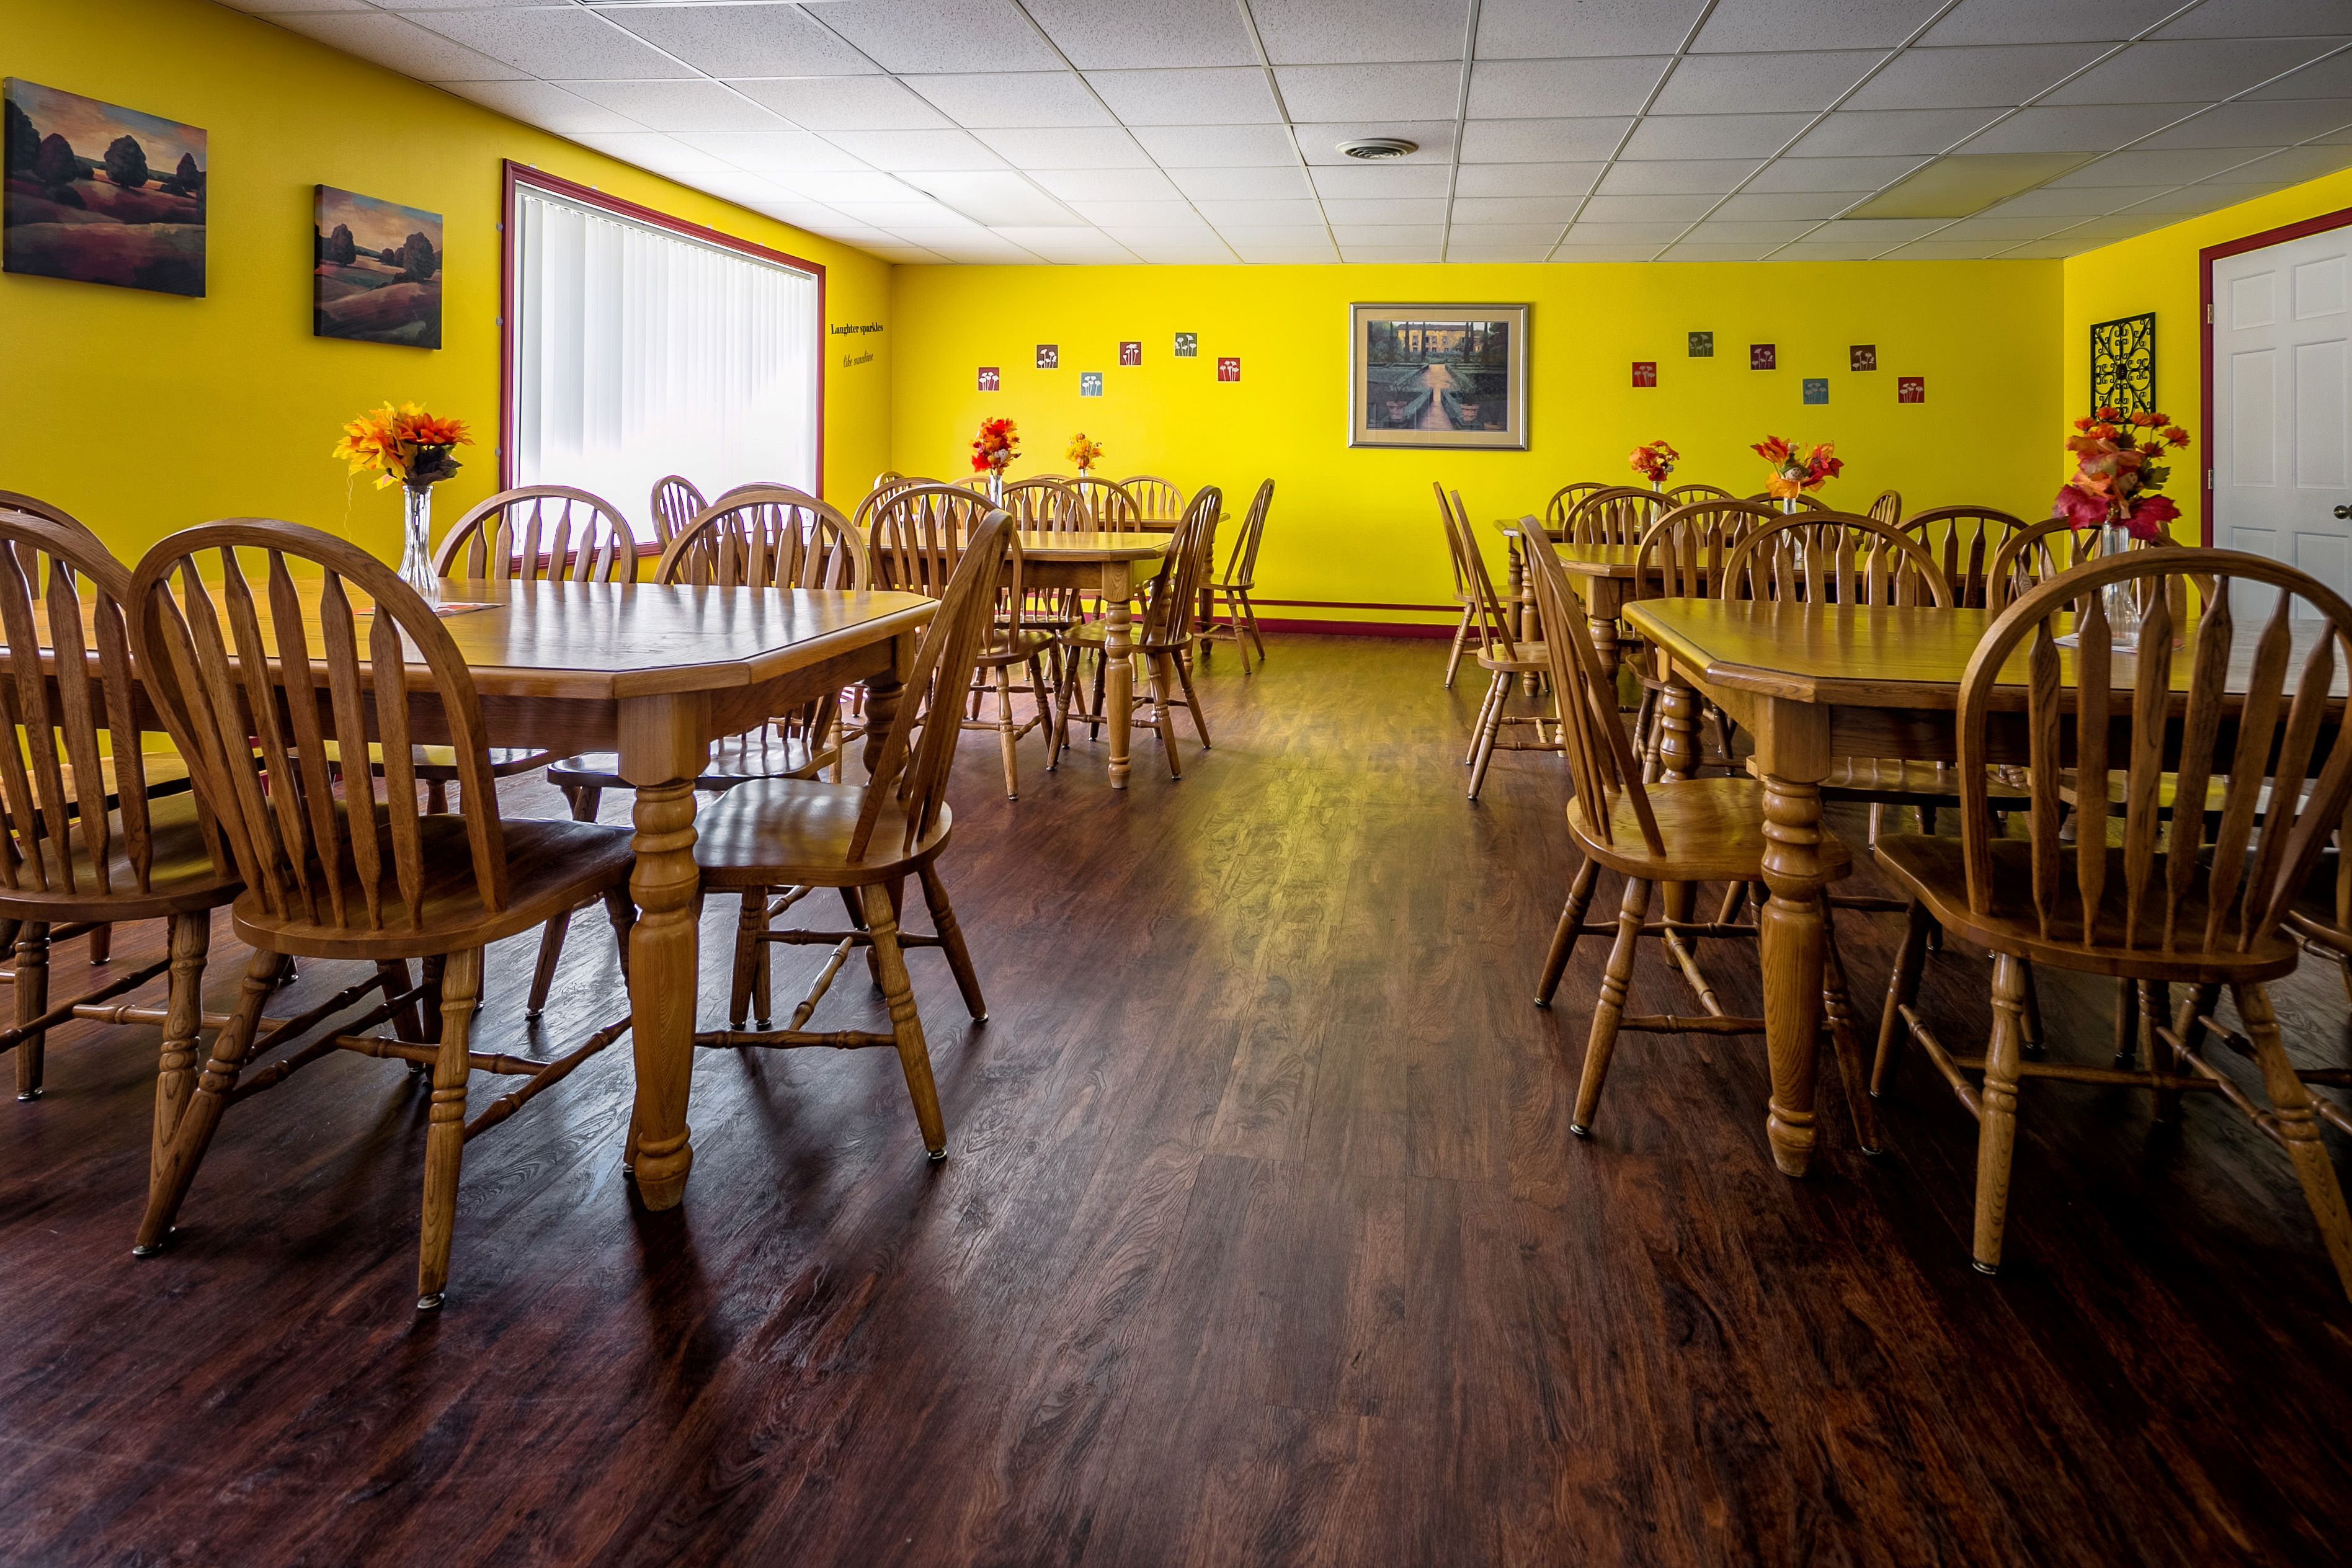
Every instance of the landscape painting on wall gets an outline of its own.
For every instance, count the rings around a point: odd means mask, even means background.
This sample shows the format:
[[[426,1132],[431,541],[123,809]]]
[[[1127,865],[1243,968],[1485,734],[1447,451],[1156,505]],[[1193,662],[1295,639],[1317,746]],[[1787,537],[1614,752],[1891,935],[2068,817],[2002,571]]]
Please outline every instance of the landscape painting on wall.
[[[0,264],[7,272],[113,285],[197,298],[205,294],[206,132],[196,128],[13,78],[5,82],[5,205],[0,205]]]
[[[443,218],[439,215],[320,184],[317,188],[314,240],[314,335],[437,349],[441,346]]]
[[[1526,396],[1528,308],[1523,305],[1356,305],[1351,307],[1350,446],[1522,449],[1528,445]]]

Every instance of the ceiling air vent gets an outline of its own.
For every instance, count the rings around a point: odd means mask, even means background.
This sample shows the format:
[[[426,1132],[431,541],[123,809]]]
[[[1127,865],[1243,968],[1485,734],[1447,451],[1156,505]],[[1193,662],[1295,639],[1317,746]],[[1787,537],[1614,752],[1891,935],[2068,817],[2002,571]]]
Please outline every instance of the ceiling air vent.
[[[1337,151],[1352,159],[1370,161],[1382,161],[1406,157],[1418,150],[1418,144],[1411,141],[1394,138],[1361,138],[1338,143]]]

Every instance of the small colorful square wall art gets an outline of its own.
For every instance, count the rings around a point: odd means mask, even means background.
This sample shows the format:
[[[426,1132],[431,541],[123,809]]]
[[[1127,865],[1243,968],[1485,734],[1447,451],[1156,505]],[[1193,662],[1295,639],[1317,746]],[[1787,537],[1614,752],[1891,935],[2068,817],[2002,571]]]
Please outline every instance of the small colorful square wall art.
[[[1657,384],[1657,367],[1655,362],[1632,362],[1632,385],[1636,388],[1654,388]]]
[[[977,390],[986,393],[999,392],[1002,388],[999,367],[979,367],[977,373]]]
[[[1829,382],[1824,378],[1807,378],[1802,381],[1801,402],[1806,405],[1826,405],[1829,400]]]
[[[1777,358],[1776,346],[1768,342],[1750,345],[1750,369],[1756,371],[1769,371],[1777,369]]]
[[[1874,344],[1858,344],[1850,346],[1850,370],[1853,372],[1874,372],[1877,367]]]
[[[320,184],[315,193],[313,283],[315,336],[438,349],[441,345],[442,311],[443,226],[442,216]]]
[[[1172,353],[1174,357],[1185,358],[1197,357],[1197,332],[1181,331],[1174,334]]]
[[[1100,397],[1103,392],[1103,377],[1100,372],[1081,373],[1079,392],[1082,397]]]
[[[1220,357],[1217,361],[1217,381],[1222,382],[1237,382],[1241,380],[1241,360],[1237,357]]]
[[[200,297],[205,295],[207,132],[198,128],[13,78],[5,83],[5,205],[0,205],[0,239],[7,272]]]
[[[1142,343],[1139,341],[1121,341],[1118,345],[1118,364],[1123,367],[1139,366],[1142,359]]]
[[[1714,335],[1712,331],[1693,331],[1687,333],[1688,348],[1688,357],[1698,358],[1714,357]]]
[[[1040,343],[1035,348],[1035,367],[1042,369],[1058,368],[1058,345]]]
[[[1905,404],[1919,404],[1925,402],[1924,377],[1904,376],[1897,379],[1897,402]]]

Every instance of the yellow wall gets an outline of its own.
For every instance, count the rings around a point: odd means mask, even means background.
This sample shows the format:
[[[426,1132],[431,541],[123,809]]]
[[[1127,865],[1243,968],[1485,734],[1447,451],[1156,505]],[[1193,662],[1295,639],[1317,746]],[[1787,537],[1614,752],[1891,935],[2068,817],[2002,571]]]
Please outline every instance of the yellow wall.
[[[1021,473],[1069,472],[1063,447],[1079,428],[1108,444],[1107,474],[1160,473],[1187,489],[1220,483],[1235,514],[1264,476],[1278,481],[1259,573],[1263,599],[1441,605],[1451,589],[1430,486],[1458,487],[1475,521],[1540,510],[1554,488],[1573,480],[1631,481],[1625,456],[1637,442],[1664,437],[1686,455],[1677,478],[1754,493],[1765,476],[1747,445],[1771,434],[1836,441],[1849,470],[1824,496],[1860,510],[1883,488],[1899,488],[1910,507],[1983,501],[2032,517],[2046,516],[2058,423],[2059,264],[2042,261],[1520,266],[898,268],[894,279],[893,468],[952,479],[969,471],[967,443],[982,417],[1012,415],[1024,434]],[[1531,304],[1530,449],[1511,454],[1350,449],[1346,443],[1349,303],[1383,300],[1525,301]],[[1272,611],[1285,617],[1359,620],[1433,618],[1337,607]],[[1780,370],[1749,371],[1748,344],[1776,342]],[[1923,374],[1927,402],[1898,406],[1895,380]],[[1881,370],[1850,373],[1848,348],[1874,342]],[[1686,357],[1688,330],[1715,332],[1714,359]],[[1827,406],[1801,405],[1804,377],[1830,380]],[[1630,386],[1633,361],[1658,362],[1657,389]],[[1198,331],[1200,358],[1171,358],[1175,331]],[[1140,368],[1117,366],[1120,339],[1143,342]],[[1243,359],[1239,384],[1215,381],[1219,355]],[[1057,343],[1060,369],[1034,369],[1036,343]],[[1078,397],[1080,373],[1104,373],[1100,400]],[[999,394],[974,390],[980,365],[1002,369]]]
[[[2069,417],[2087,410],[2090,323],[2153,310],[2157,318],[2157,397],[2160,407],[2189,428],[2200,451],[2207,434],[2201,405],[2202,339],[2200,249],[2352,206],[2352,170],[2347,170],[2064,260],[2063,397]],[[2201,462],[2181,465],[2178,481],[2167,487],[2184,510],[2173,531],[2185,541],[2199,542],[2203,533]],[[2061,450],[2052,465],[2062,472],[2066,466]]]
[[[888,264],[659,178],[205,0],[0,0],[0,72],[197,125],[208,131],[208,297],[199,299],[0,273],[0,487],[45,498],[81,516],[129,560],[171,530],[225,514],[276,515],[320,526],[396,560],[397,490],[376,491],[328,458],[341,422],[383,401],[413,399],[470,422],[479,445],[459,450],[466,469],[436,498],[440,525],[496,488],[499,409],[501,161],[509,158],[826,266],[830,322],[887,321]],[[445,348],[436,351],[313,338],[310,259],[314,184],[323,183],[445,215]],[[860,491],[887,452],[890,331],[827,342],[825,418],[827,489]],[[646,496],[611,497],[644,530]],[[838,346],[846,340],[875,361],[844,369]]]

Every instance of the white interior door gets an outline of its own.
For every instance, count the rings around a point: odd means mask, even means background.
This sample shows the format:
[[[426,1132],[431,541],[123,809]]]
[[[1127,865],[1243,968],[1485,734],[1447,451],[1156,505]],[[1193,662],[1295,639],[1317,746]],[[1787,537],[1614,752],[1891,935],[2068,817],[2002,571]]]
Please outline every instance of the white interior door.
[[[2215,428],[2208,456],[2214,471],[2214,543],[2266,555],[2309,572],[2340,594],[2352,593],[2352,313],[2347,313],[2347,284],[2352,282],[2352,227],[2342,227],[2217,260],[2213,266]]]

